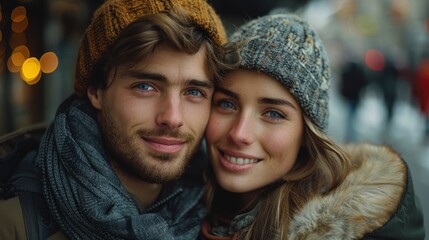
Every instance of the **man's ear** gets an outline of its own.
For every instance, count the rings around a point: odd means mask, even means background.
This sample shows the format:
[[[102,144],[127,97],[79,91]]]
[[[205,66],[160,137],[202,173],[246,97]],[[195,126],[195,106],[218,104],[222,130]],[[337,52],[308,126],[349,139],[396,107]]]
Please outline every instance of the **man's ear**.
[[[87,89],[87,95],[93,107],[97,109],[101,109],[102,101],[102,90],[98,87],[93,86],[89,86]]]

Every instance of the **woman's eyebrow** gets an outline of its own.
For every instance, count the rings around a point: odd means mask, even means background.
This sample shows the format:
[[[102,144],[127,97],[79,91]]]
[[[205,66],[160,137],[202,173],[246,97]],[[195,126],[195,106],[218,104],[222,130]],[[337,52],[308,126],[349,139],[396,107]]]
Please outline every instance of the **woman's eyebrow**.
[[[231,91],[219,86],[218,85],[215,89],[215,91],[221,92],[222,93],[232,98],[236,99],[240,99],[239,95],[236,93],[232,91]]]
[[[259,100],[258,98],[258,103],[263,104],[283,105],[286,105],[293,108],[293,109],[297,110],[297,108],[289,101],[284,99],[272,98],[260,98]]]

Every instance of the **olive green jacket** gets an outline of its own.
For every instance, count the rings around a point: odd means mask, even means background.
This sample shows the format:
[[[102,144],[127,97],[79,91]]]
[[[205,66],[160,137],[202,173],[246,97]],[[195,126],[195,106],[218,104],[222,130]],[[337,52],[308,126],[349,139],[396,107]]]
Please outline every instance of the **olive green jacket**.
[[[13,239],[22,240],[27,239],[27,233],[20,201],[19,196],[5,200],[0,198],[0,239]],[[47,237],[47,240],[60,240],[67,239],[63,233],[59,230]]]
[[[7,135],[0,137],[0,175],[1,179],[0,196],[0,239],[40,239],[57,240],[66,239],[65,235],[61,232],[54,222],[43,198],[39,179],[34,166],[34,160],[39,144],[41,138],[46,129],[46,124],[38,124],[17,131]]]

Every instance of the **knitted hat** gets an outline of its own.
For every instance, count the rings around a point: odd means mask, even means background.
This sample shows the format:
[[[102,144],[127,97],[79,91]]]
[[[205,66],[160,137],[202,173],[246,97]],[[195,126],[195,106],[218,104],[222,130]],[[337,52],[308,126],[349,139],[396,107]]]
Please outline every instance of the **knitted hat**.
[[[134,21],[146,14],[158,13],[162,11],[175,11],[175,9],[180,9],[189,15],[202,29],[206,31],[216,44],[223,45],[227,40],[225,30],[219,17],[211,6],[204,0],[111,0],[107,0],[96,11],[89,26],[84,33],[79,50],[76,67],[74,83],[75,92],[79,95],[84,95],[88,86],[88,81],[92,76],[96,64],[106,53],[122,30]]]
[[[328,119],[328,91],[330,84],[330,70],[327,55],[320,39],[313,28],[306,22],[296,16],[281,14],[269,15],[253,20],[242,26],[233,33],[230,40],[237,43],[244,41],[245,43],[242,49],[240,49],[241,63],[241,67],[249,69],[258,70],[271,76],[281,82],[296,98],[304,112],[321,130],[326,130]]]

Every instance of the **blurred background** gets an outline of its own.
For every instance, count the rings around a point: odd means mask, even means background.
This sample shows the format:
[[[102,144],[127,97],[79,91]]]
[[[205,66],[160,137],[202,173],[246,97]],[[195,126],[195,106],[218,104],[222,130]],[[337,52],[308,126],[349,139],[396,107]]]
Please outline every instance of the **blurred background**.
[[[330,100],[330,121],[328,132],[332,138],[340,142],[364,142],[388,144],[398,151],[407,162],[413,175],[416,192],[424,208],[426,228],[429,232],[429,125],[429,0],[301,0],[209,0],[221,17],[229,33],[248,20],[267,14],[285,12],[294,13],[309,21],[318,31],[327,48],[333,73],[333,79]],[[98,0],[1,0],[0,7],[0,136],[34,123],[51,121],[59,104],[73,92],[73,79],[76,54],[81,35],[87,26],[94,11],[103,1]]]

